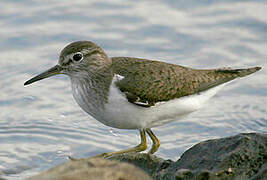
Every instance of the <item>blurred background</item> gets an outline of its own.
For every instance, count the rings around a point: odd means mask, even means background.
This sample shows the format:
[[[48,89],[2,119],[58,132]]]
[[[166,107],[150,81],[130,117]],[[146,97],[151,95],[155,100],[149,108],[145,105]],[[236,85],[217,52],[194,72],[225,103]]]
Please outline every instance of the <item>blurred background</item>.
[[[103,125],[82,111],[72,97],[69,78],[63,75],[47,79],[26,87],[22,86],[26,80],[56,64],[61,49],[68,43],[79,40],[90,40],[102,47],[109,56],[124,56],[137,57],[163,61],[196,68],[213,68],[224,67],[243,68],[257,66],[264,67],[261,71],[245,78],[230,83],[221,91],[201,110],[192,114],[183,120],[153,129],[161,141],[161,146],[156,155],[165,159],[177,160],[184,151],[201,141],[214,138],[220,138],[247,132],[267,133],[267,74],[266,70],[267,60],[267,1],[222,0],[212,1],[207,0],[203,1],[179,0],[174,2],[169,0],[145,1],[116,0],[112,1],[94,0],[65,1],[47,0],[40,1],[34,0],[2,0],[0,4],[0,50],[1,54],[0,63],[0,177],[11,179],[22,179],[59,164],[68,161],[67,156],[72,156],[78,158],[86,157],[109,151],[116,151],[137,145],[140,141],[138,131],[113,129]]]

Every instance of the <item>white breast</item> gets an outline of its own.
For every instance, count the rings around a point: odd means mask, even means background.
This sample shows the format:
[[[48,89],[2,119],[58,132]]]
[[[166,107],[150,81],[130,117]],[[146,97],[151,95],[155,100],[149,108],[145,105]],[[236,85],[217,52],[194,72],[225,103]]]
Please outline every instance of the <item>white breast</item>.
[[[155,106],[147,108],[139,106],[129,103],[124,94],[116,87],[115,82],[124,77],[116,75],[114,76],[110,90],[108,103],[105,105],[105,109],[102,118],[98,120],[105,124],[109,126],[118,128],[123,129],[136,129],[149,128],[157,126],[162,125],[171,121],[178,120],[187,115],[199,109],[206,101],[217,93],[224,85],[224,84],[200,93],[198,94],[187,96],[164,102],[157,103]]]

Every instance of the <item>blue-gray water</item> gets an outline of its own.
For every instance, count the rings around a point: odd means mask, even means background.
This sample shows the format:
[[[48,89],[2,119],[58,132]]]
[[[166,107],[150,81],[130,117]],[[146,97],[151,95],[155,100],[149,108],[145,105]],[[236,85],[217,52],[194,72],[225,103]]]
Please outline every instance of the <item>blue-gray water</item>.
[[[113,151],[134,146],[139,143],[139,136],[137,131],[112,129],[101,124],[89,116],[80,109],[72,97],[69,79],[63,75],[50,78],[26,87],[22,86],[24,82],[33,76],[56,64],[59,52],[67,43],[78,40],[90,40],[95,42],[103,48],[109,56],[129,56],[160,60],[171,63],[198,68],[232,67],[239,68],[255,66],[262,66],[263,70],[245,78],[237,80],[229,84],[213,98],[209,102],[203,109],[178,122],[174,122],[154,129],[155,134],[161,139],[161,146],[156,155],[174,160],[178,159],[183,152],[194,144],[207,139],[224,137],[243,132],[267,132],[267,18],[267,1],[222,0],[212,1],[194,1],[190,0],[168,1],[132,1],[128,0],[104,1],[97,0],[85,1],[60,1],[2,0],[0,4],[0,109],[0,176],[9,179],[18,179],[25,178],[56,165],[67,161],[67,156],[80,157],[86,157],[108,151]]]

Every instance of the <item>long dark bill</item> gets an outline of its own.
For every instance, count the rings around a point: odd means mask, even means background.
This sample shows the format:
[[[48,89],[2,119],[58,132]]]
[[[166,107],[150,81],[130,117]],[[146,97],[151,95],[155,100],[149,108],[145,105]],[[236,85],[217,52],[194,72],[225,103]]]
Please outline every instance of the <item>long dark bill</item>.
[[[61,66],[57,65],[40,74],[25,82],[24,85],[28,85],[32,83],[46,78],[59,74],[61,74],[62,68]]]

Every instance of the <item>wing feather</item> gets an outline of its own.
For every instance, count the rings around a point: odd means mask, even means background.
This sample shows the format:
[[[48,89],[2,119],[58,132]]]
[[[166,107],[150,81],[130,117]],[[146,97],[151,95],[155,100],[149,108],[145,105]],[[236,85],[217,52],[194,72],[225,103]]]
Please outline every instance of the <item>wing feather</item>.
[[[172,64],[162,62],[143,59],[126,57],[112,57],[112,66],[114,73],[118,74],[124,77],[124,78],[116,82],[116,86],[123,92],[124,92],[129,102],[130,102],[143,107],[149,107],[154,105],[155,103],[169,100],[198,93],[219,85],[227,82],[239,77],[247,75],[257,71],[257,68],[241,69],[236,70],[228,69],[222,69],[200,70],[194,69]]]

